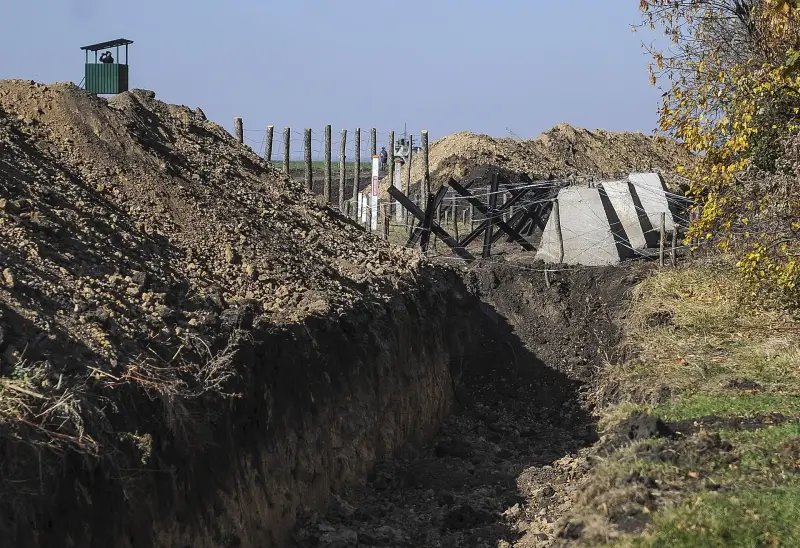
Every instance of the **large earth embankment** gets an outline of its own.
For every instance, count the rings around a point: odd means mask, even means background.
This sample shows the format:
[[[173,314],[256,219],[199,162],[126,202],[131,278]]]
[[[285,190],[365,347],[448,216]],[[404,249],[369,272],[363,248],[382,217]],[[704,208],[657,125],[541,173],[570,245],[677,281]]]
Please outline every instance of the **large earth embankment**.
[[[471,332],[479,312],[477,301],[453,272],[424,263],[411,251],[388,247],[317,202],[300,185],[287,180],[197,110],[161,103],[149,92],[138,90],[104,101],[67,84],[45,86],[27,81],[0,81],[0,540],[6,546],[283,546],[300,509],[323,509],[331,492],[363,479],[374,463],[408,443],[429,440],[448,414],[453,395],[452,364],[477,344]]]

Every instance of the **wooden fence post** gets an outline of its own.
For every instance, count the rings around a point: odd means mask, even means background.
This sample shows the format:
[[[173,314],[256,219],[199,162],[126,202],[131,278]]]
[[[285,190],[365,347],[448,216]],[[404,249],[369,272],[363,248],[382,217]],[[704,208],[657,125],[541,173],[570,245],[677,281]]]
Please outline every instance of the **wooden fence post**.
[[[564,245],[562,229],[560,221],[560,211],[558,199],[553,200],[553,218],[559,250],[559,259],[558,264],[563,264],[564,260]]]
[[[331,168],[331,125],[325,125],[325,153],[324,178],[323,199],[326,204],[331,204],[331,198],[332,177]]]
[[[339,209],[342,213],[344,211],[345,191],[346,169],[346,151],[347,129],[342,129],[341,136],[339,166],[339,198],[338,203]]]
[[[435,214],[434,219],[437,225],[442,225],[442,215],[441,204],[435,208]],[[437,246],[438,237],[436,233],[433,233],[433,249],[436,250]]]
[[[671,264],[672,268],[677,267],[677,250],[678,230],[677,225],[673,223],[672,235],[671,250]]]
[[[409,152],[407,160],[407,173],[405,191],[406,196],[413,200],[411,196],[411,187],[412,181],[411,177],[412,171],[413,147],[413,135],[409,135]],[[412,220],[410,212],[406,209],[405,222],[408,234],[410,237],[411,231]]]
[[[265,160],[271,163],[272,159],[273,140],[274,130],[274,126],[268,124],[267,129],[266,139],[265,156]]]
[[[459,238],[459,218],[455,203],[455,198],[451,199],[452,208],[451,206],[452,212],[452,221],[453,225],[454,237],[458,242]]]
[[[662,268],[665,264],[665,241],[666,237],[665,224],[665,212],[660,212],[660,230],[659,253],[659,263]]]
[[[372,159],[377,153],[377,132],[376,128],[371,128],[371,135],[370,148],[371,154],[370,158]]]
[[[289,176],[290,170],[290,151],[291,135],[291,131],[289,127],[286,127],[284,131],[284,171],[287,176]]]
[[[383,223],[383,239],[388,242],[389,240],[390,216],[388,212],[389,208],[388,201],[384,212]]]
[[[484,235],[483,252],[483,257],[486,258],[490,257],[491,253],[491,249],[493,230],[496,214],[497,196],[499,185],[499,178],[497,174],[492,175],[490,191],[488,212],[489,216]]]
[[[309,190],[313,191],[313,174],[312,151],[312,130],[309,128],[305,130],[305,179],[306,185]]]
[[[235,134],[237,139],[240,143],[244,143],[243,126],[243,122],[241,117],[236,117],[234,121],[235,130]]]
[[[373,198],[370,192],[366,197],[364,207],[366,207],[366,228],[367,232],[372,232],[372,202]]]
[[[394,162],[394,131],[390,131],[389,136],[389,147],[387,159],[388,181],[389,187],[394,186],[394,173],[395,169]],[[388,217],[391,211],[391,196],[387,194],[387,209],[386,211]]]
[[[423,171],[422,194],[427,196],[431,191],[429,165],[429,151],[428,130],[421,130],[421,137],[422,157],[423,165]]]
[[[354,136],[354,152],[355,170],[353,182],[354,186],[353,191],[353,199],[358,201],[360,181],[361,161],[361,141],[360,128],[356,128]]]

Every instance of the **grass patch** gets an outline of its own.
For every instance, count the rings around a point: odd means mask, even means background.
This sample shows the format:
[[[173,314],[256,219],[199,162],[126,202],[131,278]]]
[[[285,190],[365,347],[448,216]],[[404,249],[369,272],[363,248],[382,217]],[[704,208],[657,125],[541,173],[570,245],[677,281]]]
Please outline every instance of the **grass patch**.
[[[746,380],[758,381],[767,392],[800,394],[800,324],[783,312],[757,309],[748,305],[735,273],[713,268],[688,268],[658,272],[635,288],[628,315],[626,344],[636,353],[637,358],[607,369],[605,383],[629,402],[644,404],[659,404],[681,395],[704,394],[730,394],[729,386],[737,381]]]
[[[779,394],[775,395],[753,395],[719,394],[713,395],[693,394],[685,397],[678,396],[667,403],[649,408],[650,413],[657,415],[666,421],[675,421],[709,416],[726,417],[751,417],[767,413],[778,413],[789,416],[800,416],[800,396]]]
[[[797,517],[800,513],[800,488],[786,488],[741,490],[733,496],[711,493],[703,493],[680,507],[656,516],[654,532],[627,544],[636,547],[694,548],[699,547],[761,547],[800,546],[800,529],[797,525]]]
[[[580,545],[692,547],[703,546],[800,546],[800,528],[795,524],[800,507],[800,323],[788,313],[751,307],[734,271],[716,267],[659,270],[635,288],[625,324],[626,362],[606,366],[597,395],[600,428],[607,433],[634,411],[650,413],[667,422],[686,421],[696,426],[680,429],[689,433],[676,439],[653,439],[637,442],[598,459],[569,518],[588,524]],[[630,515],[643,524],[637,530],[630,530]],[[704,417],[716,417],[712,422],[691,422]]]

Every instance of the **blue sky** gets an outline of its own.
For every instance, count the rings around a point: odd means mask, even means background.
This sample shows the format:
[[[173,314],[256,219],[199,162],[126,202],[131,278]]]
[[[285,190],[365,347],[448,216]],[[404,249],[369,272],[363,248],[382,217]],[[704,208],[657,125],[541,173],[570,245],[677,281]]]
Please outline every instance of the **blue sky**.
[[[651,131],[655,126],[660,93],[648,84],[647,59],[640,45],[644,35],[630,31],[639,20],[637,0],[405,0],[398,2],[355,0],[287,0],[282,2],[246,0],[139,0],[133,3],[93,0],[3,0],[0,16],[0,78],[25,78],[45,82],[82,80],[83,54],[78,47],[123,36],[136,41],[131,47],[131,86],[154,90],[163,101],[202,107],[209,117],[231,130],[233,117],[241,115],[254,148],[263,140],[259,131],[269,124],[297,128],[312,127],[319,136],[325,124],[332,124],[335,136],[341,128],[377,127],[383,136],[390,129],[429,130],[432,139],[463,129],[504,137],[510,133],[529,138],[561,122],[594,129]]]

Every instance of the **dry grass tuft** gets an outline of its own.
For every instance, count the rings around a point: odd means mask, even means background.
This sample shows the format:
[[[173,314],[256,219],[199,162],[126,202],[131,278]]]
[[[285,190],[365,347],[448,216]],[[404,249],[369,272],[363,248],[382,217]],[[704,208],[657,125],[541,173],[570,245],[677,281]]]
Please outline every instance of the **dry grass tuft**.
[[[629,310],[625,344],[632,350],[633,358],[620,365],[606,367],[601,400],[605,398],[637,404],[654,405],[665,401],[670,397],[697,394],[711,395],[723,392],[735,381],[758,379],[764,392],[798,392],[800,388],[800,323],[782,311],[758,309],[747,304],[747,295],[735,273],[723,267],[707,267],[664,270],[655,274],[635,288]]]

